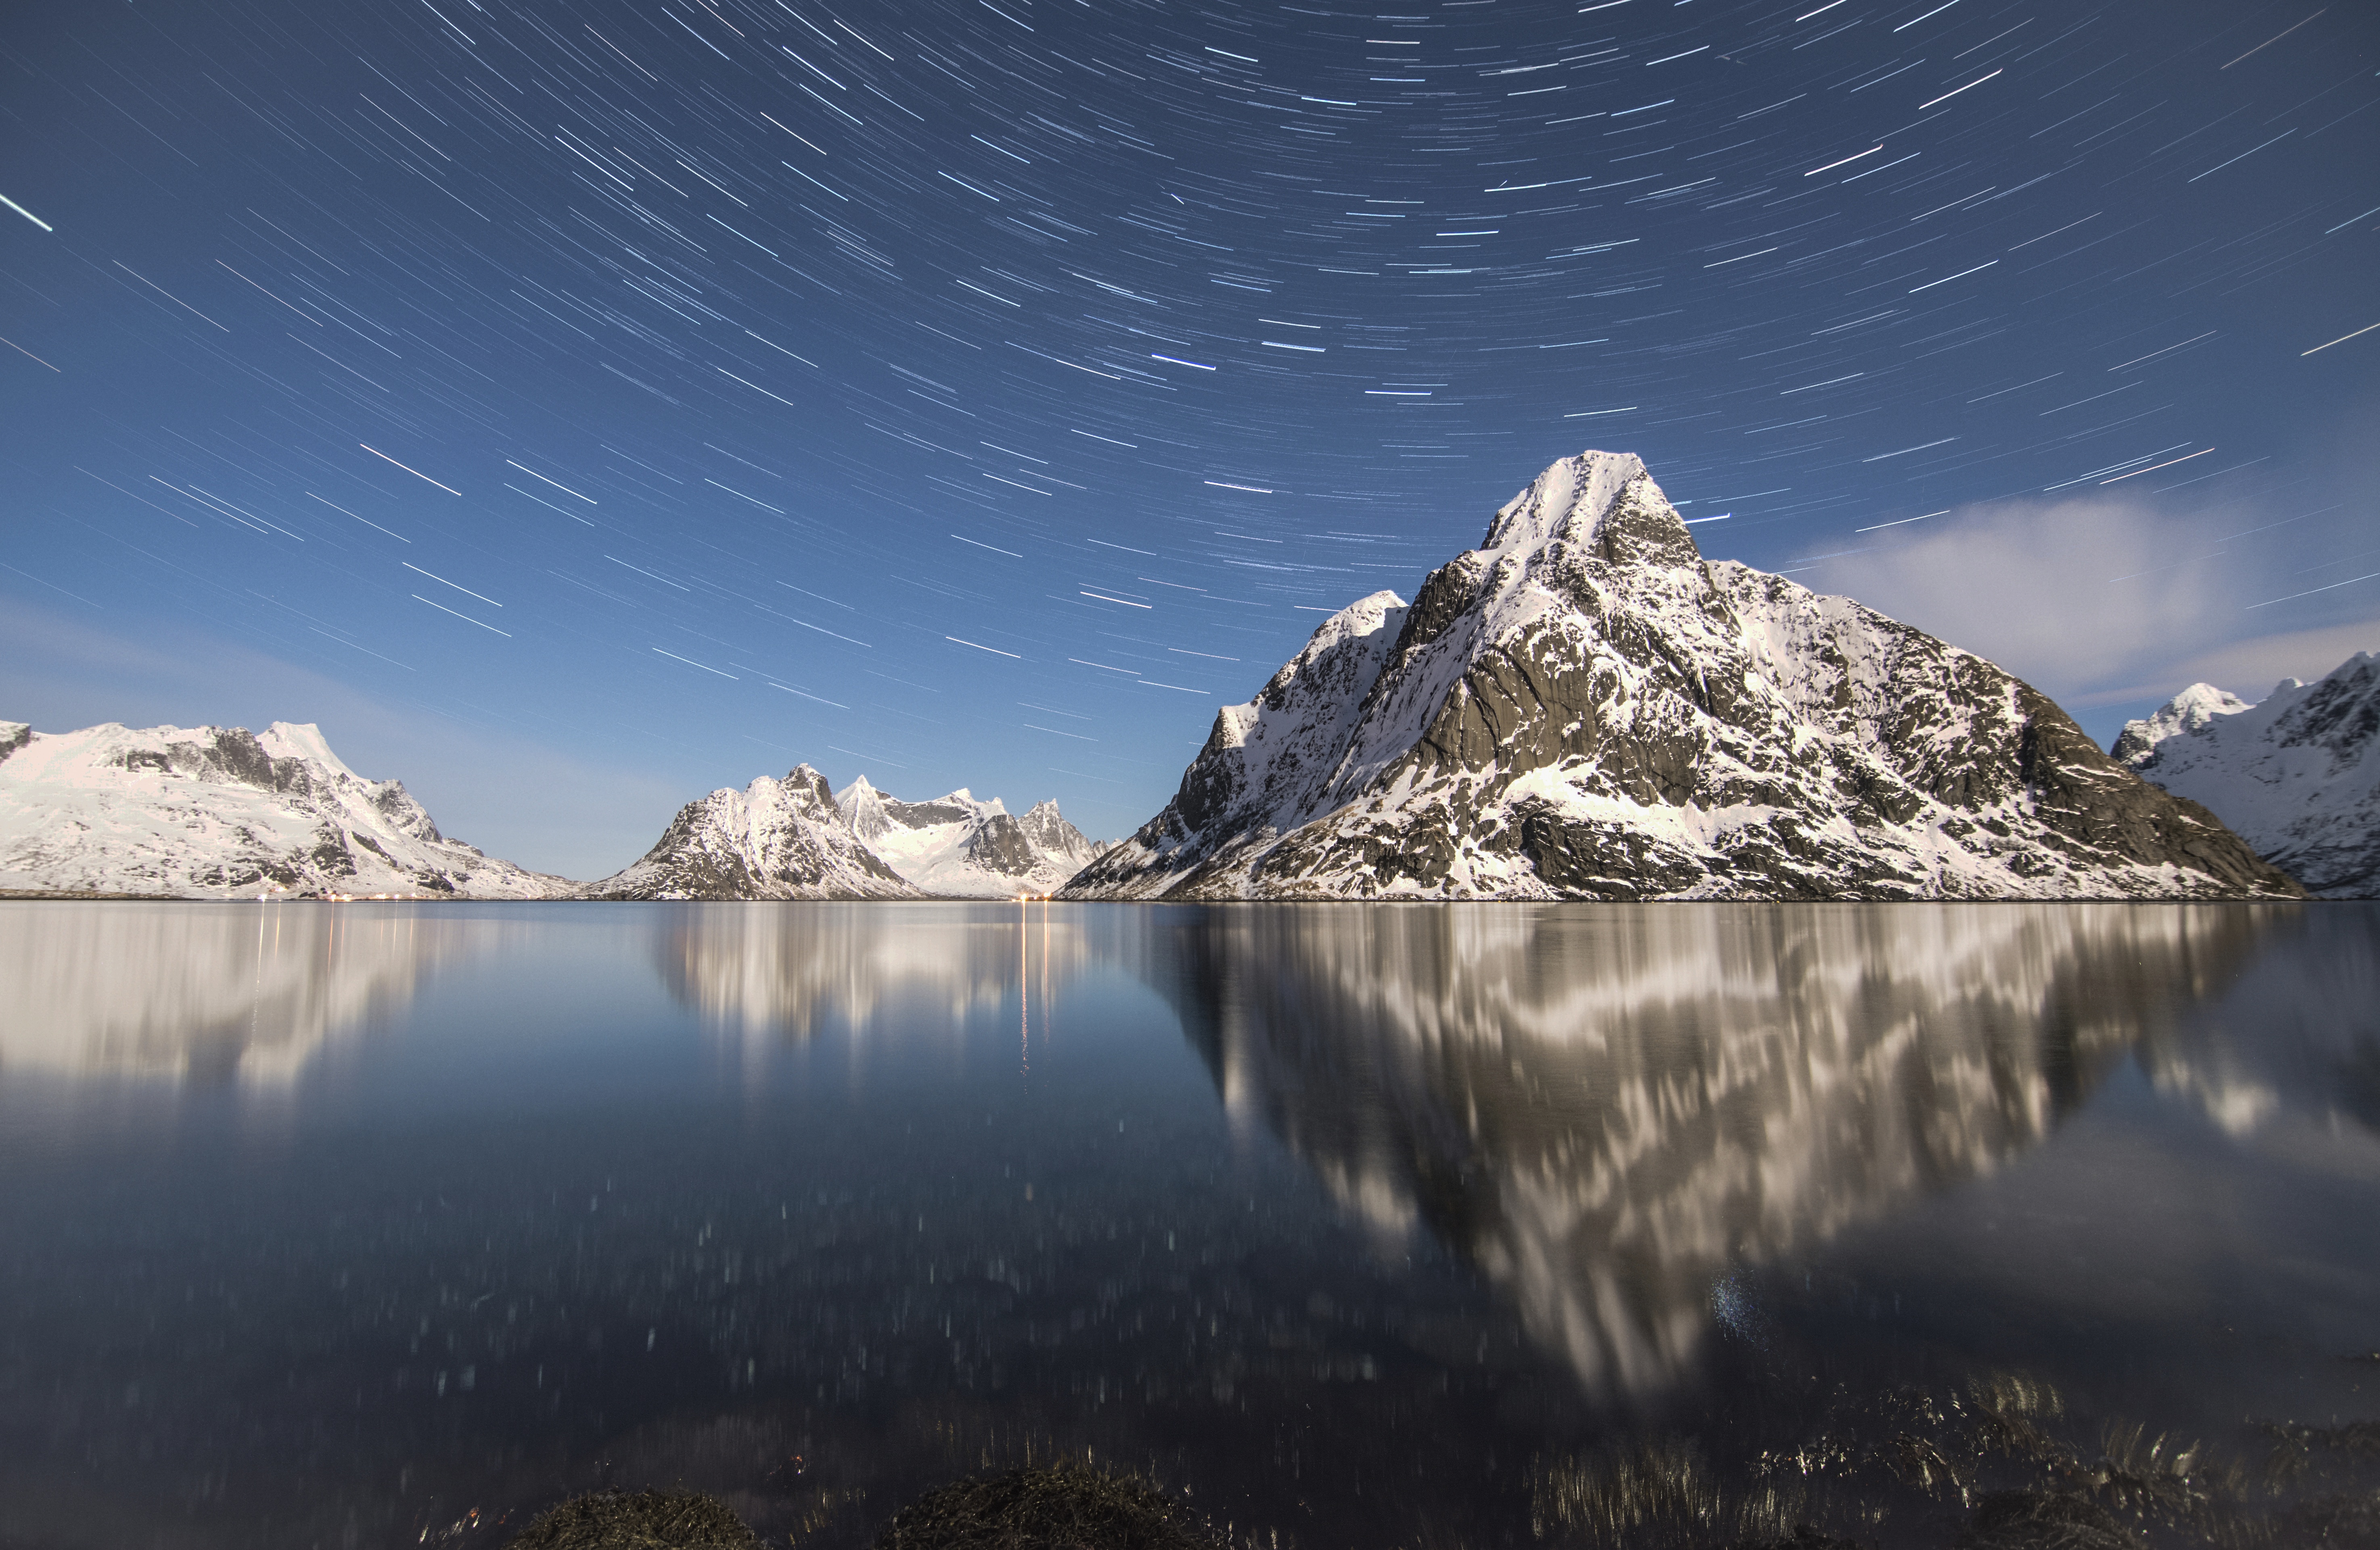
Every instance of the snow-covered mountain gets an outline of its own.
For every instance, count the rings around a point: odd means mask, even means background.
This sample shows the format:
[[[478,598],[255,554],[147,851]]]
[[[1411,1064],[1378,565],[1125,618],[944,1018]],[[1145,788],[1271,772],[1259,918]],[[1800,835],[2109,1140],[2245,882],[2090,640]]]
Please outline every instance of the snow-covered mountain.
[[[906,880],[929,893],[948,897],[1004,897],[1052,892],[1093,859],[1099,848],[1062,816],[1055,800],[1044,800],[1021,816],[1010,815],[999,799],[979,802],[965,787],[932,801],[906,802],[876,789],[863,774],[833,798],[844,826]]]
[[[261,738],[241,727],[128,727],[112,723],[64,734],[40,734],[22,723],[0,722],[0,890],[42,893],[116,894],[218,898],[272,893],[367,895],[390,893],[489,898],[541,898],[565,896],[577,886],[566,879],[533,873],[442,836],[427,812],[395,780],[369,781],[343,764],[313,724],[274,723]]]
[[[2204,805],[2248,841],[2265,860],[2296,876],[2312,893],[2331,897],[2380,897],[2380,656],[2361,653],[2313,685],[2288,678],[2256,704],[2204,683],[2192,685],[2146,719],[2129,722],[2114,746],[2114,755],[2155,786]]]
[[[924,897],[845,826],[825,777],[807,763],[795,766],[782,781],[763,775],[740,791],[723,787],[683,808],[652,848],[630,867],[586,887],[584,897],[605,899],[900,899]]]
[[[1062,892],[1075,897],[1992,898],[2298,897],[2300,890],[2199,806],[2150,787],[2095,747],[2053,702],[1996,666],[1863,606],[1731,562],[1704,562],[1686,527],[1635,457],[1591,451],[1555,464],[1496,514],[1482,545],[1432,572],[1412,604],[1378,592],[1332,616],[1249,704],[1224,708],[1172,802],[1134,836],[1088,865]]]

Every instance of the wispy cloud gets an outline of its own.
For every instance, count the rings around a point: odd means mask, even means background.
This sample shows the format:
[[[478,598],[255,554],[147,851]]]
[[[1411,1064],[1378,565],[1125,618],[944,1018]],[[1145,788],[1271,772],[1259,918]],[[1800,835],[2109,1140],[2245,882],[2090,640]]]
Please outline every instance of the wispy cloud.
[[[1958,508],[1900,540],[1816,567],[1796,578],[1823,592],[1845,593],[2000,664],[2075,711],[2162,698],[2202,679],[2257,699],[2282,677],[2317,677],[2357,651],[2380,649],[2380,580],[2350,580],[2380,570],[2380,529],[2369,494],[2319,487],[2311,480],[2273,487],[2235,475],[2232,486],[2195,497],[2112,491]]]

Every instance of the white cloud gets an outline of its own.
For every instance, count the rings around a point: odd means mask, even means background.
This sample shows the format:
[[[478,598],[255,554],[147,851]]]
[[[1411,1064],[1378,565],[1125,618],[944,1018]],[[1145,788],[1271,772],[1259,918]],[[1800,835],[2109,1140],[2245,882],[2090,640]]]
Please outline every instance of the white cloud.
[[[2357,651],[2380,649],[2380,579],[2316,592],[2311,590],[2380,568],[2380,536],[2371,520],[2372,502],[2342,493],[2312,494],[2306,481],[2279,492],[2181,501],[2143,492],[1998,502],[1954,510],[1924,528],[1795,576],[1819,591],[1843,593],[1998,663],[2073,710],[2162,699],[2200,679],[2259,699],[2282,677],[2319,677]]]

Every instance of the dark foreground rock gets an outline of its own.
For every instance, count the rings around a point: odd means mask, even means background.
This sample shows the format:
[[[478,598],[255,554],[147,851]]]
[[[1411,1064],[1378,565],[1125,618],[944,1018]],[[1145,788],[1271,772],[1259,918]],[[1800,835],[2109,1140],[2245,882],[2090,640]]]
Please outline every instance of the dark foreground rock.
[[[933,1490],[895,1515],[875,1542],[876,1550],[1228,1550],[1228,1542],[1186,1505],[1134,1475],[1063,1466],[1030,1468],[965,1478]],[[759,1550],[762,1543],[731,1509],[713,1497],[688,1491],[650,1490],[637,1493],[598,1492],[568,1500],[543,1514],[507,1544],[506,1550]]]
[[[761,1541],[728,1508],[712,1497],[693,1492],[650,1490],[637,1493],[601,1492],[571,1499],[546,1512],[509,1543],[507,1550],[759,1550]]]
[[[962,1480],[936,1490],[897,1514],[876,1542],[875,1550],[1224,1550],[1226,1542],[1185,1505],[1132,1476],[1062,1467],[1054,1469],[1025,1469]]]
[[[2015,1490],[1990,1494],[1982,1500],[1957,1543],[1957,1550],[2143,1550],[2145,1542],[2102,1507],[2076,1495]]]

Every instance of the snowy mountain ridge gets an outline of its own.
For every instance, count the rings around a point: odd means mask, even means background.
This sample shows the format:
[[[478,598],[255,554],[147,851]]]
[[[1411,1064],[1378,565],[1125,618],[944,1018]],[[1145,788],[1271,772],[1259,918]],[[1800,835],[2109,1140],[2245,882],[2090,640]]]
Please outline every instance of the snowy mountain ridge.
[[[2147,718],[2126,724],[2113,753],[2148,782],[2213,810],[2267,860],[2296,876],[2313,894],[2334,898],[2380,896],[2380,656],[2362,652],[2312,685],[2289,677],[2255,704],[2208,684],[2192,684]]]
[[[2201,808],[2145,785],[2095,747],[2050,701],[1989,663],[1860,605],[1731,562],[1704,562],[1682,519],[1634,456],[1590,451],[1555,464],[1497,512],[1481,544],[1432,572],[1411,604],[1378,592],[1334,615],[1248,704],[1224,709],[1171,803],[1129,840],[1089,864],[1062,892],[1073,898],[1832,898],[2296,897],[2301,891]]]
[[[1092,858],[1099,848],[1062,817],[1054,799],[1044,800],[1021,816],[1009,814],[998,798],[978,801],[965,787],[927,802],[906,802],[875,788],[862,774],[833,798],[839,819],[853,836],[870,848],[901,876],[926,892],[945,897],[1005,897],[1054,891]]]
[[[1044,801],[1020,818],[1008,813],[998,799],[979,802],[964,787],[929,802],[906,802],[878,790],[862,775],[838,795],[819,772],[805,763],[779,780],[763,775],[740,791],[724,787],[684,807],[648,855],[622,872],[586,887],[583,897],[611,899],[908,899],[930,897],[1010,897],[1052,891],[1098,849],[1061,816],[1054,801]]]
[[[275,722],[261,736],[235,726],[129,728],[112,723],[63,734],[38,733],[25,723],[0,721],[0,892],[211,898],[290,894],[345,897],[395,895],[481,898],[737,899],[1003,897],[1050,892],[1099,851],[1047,800],[1018,817],[962,789],[931,802],[909,803],[876,791],[862,776],[846,789],[844,812],[823,776],[807,764],[687,803],[643,858],[592,885],[530,872],[447,837],[399,782],[365,779],[339,760],[316,725]]]
[[[516,866],[441,834],[430,815],[398,781],[370,781],[346,766],[314,724],[273,723],[261,737],[240,727],[161,726],[136,730],[113,722],[67,733],[43,734],[18,722],[0,722],[0,890],[221,898],[272,892],[349,895],[417,894],[480,898],[544,898],[566,896],[577,885]]]
[[[740,791],[723,787],[684,806],[646,856],[616,874],[588,885],[583,897],[606,899],[730,900],[779,899],[906,899],[925,897],[843,824],[826,777],[804,763],[781,780],[762,775]]]

